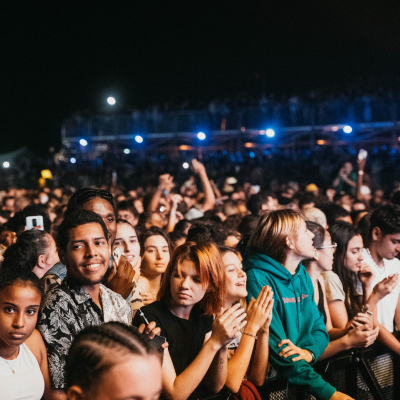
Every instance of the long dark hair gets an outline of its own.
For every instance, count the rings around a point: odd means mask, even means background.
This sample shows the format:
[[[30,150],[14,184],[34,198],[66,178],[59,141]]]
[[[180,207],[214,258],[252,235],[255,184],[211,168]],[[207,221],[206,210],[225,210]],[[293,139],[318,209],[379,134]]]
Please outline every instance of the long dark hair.
[[[352,225],[346,222],[338,222],[329,229],[333,242],[337,243],[336,251],[334,255],[333,270],[339,277],[343,285],[343,289],[345,294],[345,303],[346,309],[349,315],[354,314],[356,309],[355,306],[354,297],[352,294],[357,282],[357,275],[353,272],[349,271],[345,266],[345,262],[349,241],[354,237],[359,235],[361,236],[360,232]]]

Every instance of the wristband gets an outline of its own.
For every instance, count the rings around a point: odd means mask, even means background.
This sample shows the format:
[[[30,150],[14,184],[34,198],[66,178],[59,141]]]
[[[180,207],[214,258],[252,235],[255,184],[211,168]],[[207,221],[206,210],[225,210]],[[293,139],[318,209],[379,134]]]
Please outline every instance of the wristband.
[[[315,355],[311,350],[307,349],[306,350],[311,354],[312,358],[311,362],[308,364],[312,364],[311,365],[315,363],[316,362],[316,358]]]
[[[246,332],[242,332],[243,335],[247,335],[254,338],[254,339],[258,339],[258,337],[257,336]]]
[[[360,175],[364,175],[364,171],[358,171],[359,176]]]

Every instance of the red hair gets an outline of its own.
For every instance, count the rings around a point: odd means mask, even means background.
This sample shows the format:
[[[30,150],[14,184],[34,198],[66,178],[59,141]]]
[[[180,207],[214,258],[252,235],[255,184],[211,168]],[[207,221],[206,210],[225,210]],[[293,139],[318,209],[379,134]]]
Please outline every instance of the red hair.
[[[175,268],[179,269],[179,265],[185,260],[193,261],[199,273],[202,286],[207,289],[203,299],[198,303],[205,315],[212,315],[218,313],[224,305],[225,297],[225,274],[222,259],[217,246],[212,242],[202,242],[198,243],[192,242],[186,242],[175,250],[164,274],[157,300],[163,300],[168,304],[171,298],[171,279],[172,273]]]

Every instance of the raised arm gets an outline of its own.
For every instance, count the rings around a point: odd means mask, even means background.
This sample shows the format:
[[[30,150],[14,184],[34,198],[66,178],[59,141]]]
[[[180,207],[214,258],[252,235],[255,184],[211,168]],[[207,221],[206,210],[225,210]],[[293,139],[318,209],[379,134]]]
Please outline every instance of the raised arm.
[[[225,346],[231,341],[238,331],[246,325],[244,310],[240,308],[240,305],[235,305],[227,310],[214,321],[211,336],[205,343],[203,347],[192,363],[177,377],[168,349],[165,349],[163,367],[162,365],[163,379],[163,393],[168,399],[175,400],[183,400],[187,399],[200,383],[206,374],[220,349]],[[210,377],[207,376],[206,384],[214,391],[217,392],[221,390],[226,380],[226,350],[222,350],[215,362],[213,370],[214,374],[210,382]]]
[[[201,180],[204,191],[205,199],[202,209],[203,212],[207,211],[213,208],[215,203],[215,197],[213,189],[207,175],[206,169],[205,169],[204,165],[195,159],[193,158],[192,163],[194,170],[199,176]]]
[[[152,212],[158,211],[157,210],[157,208],[162,195],[169,196],[170,192],[174,186],[173,180],[173,176],[169,174],[164,174],[159,176],[159,183],[157,189],[154,194],[151,200],[147,211]]]

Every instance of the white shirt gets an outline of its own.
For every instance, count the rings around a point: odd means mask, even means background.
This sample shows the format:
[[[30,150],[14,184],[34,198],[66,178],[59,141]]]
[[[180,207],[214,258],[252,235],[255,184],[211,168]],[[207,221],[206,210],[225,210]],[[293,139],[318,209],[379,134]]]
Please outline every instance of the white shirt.
[[[12,360],[6,360],[0,357],[0,400],[40,400],[44,392],[44,379],[39,366],[38,361],[26,344],[24,342],[19,348],[19,353],[16,359]],[[13,374],[12,369],[14,370],[15,374]]]
[[[394,332],[394,317],[400,293],[400,284],[398,283],[392,292],[379,301],[377,305],[377,314],[378,322],[390,332]],[[390,275],[397,273],[400,275],[400,262],[397,258],[391,259],[393,260],[384,259],[384,267],[380,268],[379,269],[366,249],[363,250],[364,261],[372,268],[375,273],[372,284],[372,287]]]

